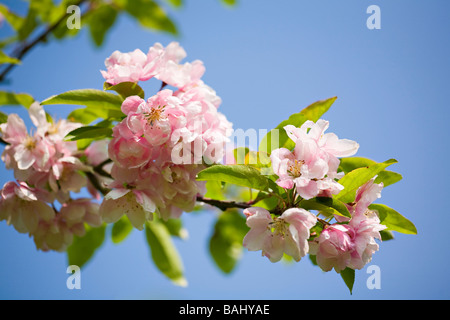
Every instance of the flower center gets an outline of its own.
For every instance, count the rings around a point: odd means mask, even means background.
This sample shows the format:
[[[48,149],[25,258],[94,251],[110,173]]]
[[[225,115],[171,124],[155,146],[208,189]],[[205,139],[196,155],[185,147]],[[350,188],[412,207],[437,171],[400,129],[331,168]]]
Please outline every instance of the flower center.
[[[287,170],[288,174],[294,177],[300,177],[301,175],[301,168],[304,163],[306,163],[302,160],[299,160],[295,159],[293,163],[292,161],[288,166],[288,168]]]
[[[24,147],[28,150],[32,150],[36,147],[36,143],[34,139],[32,137],[28,136],[27,136],[24,142]]]
[[[269,223],[269,227],[272,233],[272,235],[278,236],[282,236],[282,237],[286,236],[287,233],[288,235],[288,223],[286,223],[283,219],[279,218],[275,218],[273,222]]]
[[[164,114],[163,114],[165,106],[159,106],[155,108],[152,108],[150,112],[146,113],[144,113],[144,117],[146,118],[147,122],[150,126],[153,126],[154,122],[159,121],[164,118],[165,118]]]

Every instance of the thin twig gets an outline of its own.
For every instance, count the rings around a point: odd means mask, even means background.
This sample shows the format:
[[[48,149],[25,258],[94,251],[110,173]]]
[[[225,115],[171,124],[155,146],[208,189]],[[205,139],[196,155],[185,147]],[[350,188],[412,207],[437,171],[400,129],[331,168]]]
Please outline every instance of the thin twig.
[[[53,24],[49,26],[45,29],[43,33],[42,33],[32,41],[28,43],[25,41],[22,42],[22,47],[19,47],[14,51],[18,53],[13,55],[13,58],[20,60],[34,47],[41,42],[45,41],[49,34],[57,28],[71,13],[66,13],[58,20]],[[9,64],[0,75],[0,83],[4,80],[6,76],[17,64]],[[79,6],[87,0],[79,0],[75,5]]]

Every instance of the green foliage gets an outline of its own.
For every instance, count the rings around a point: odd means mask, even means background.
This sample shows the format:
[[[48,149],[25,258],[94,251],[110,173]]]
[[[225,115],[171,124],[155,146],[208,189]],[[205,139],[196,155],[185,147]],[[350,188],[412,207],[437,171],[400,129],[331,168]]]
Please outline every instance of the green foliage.
[[[294,145],[294,142],[290,140],[284,128],[287,125],[294,125],[295,127],[299,127],[308,120],[317,121],[331,106],[338,97],[334,97],[324,100],[318,101],[310,105],[298,113],[291,115],[288,119],[281,122],[276,128],[271,130],[261,141],[259,147],[259,151],[269,154],[276,148],[283,148],[292,149]]]
[[[104,90],[107,90],[114,91],[119,94],[122,98],[124,101],[127,97],[131,96],[135,96],[135,95],[140,97],[143,99],[145,98],[145,94],[143,89],[136,83],[132,82],[122,82],[118,84],[114,85],[108,84],[110,83],[105,82],[104,85]]]
[[[92,10],[92,11],[88,18],[89,31],[92,39],[96,46],[100,47],[103,43],[106,35],[109,30],[114,24],[119,12],[116,8],[108,4],[103,4]]]
[[[113,0],[114,3],[122,10],[126,12],[137,20],[141,26],[151,29],[155,31],[160,31],[167,32],[173,35],[177,35],[178,31],[173,21],[169,17],[166,13],[163,8],[160,7],[158,3],[152,0]]]
[[[73,242],[67,250],[68,264],[71,265],[76,265],[80,267],[84,266],[94,255],[97,249],[100,248],[104,241],[105,235],[106,226],[105,224],[100,227],[95,228],[86,226],[86,234],[81,237],[74,236]]]
[[[146,223],[145,228],[146,239],[151,251],[151,257],[157,268],[176,285],[186,286],[187,282],[184,276],[184,268],[178,252],[171,238],[171,235],[167,227],[157,219]]]
[[[269,189],[269,179],[261,174],[258,170],[252,167],[244,165],[214,165],[199,172],[197,176],[197,180],[202,181],[207,181],[211,180],[216,181],[220,181],[254,189],[266,191]]]
[[[65,138],[66,141],[75,141],[83,139],[102,140],[100,139],[109,138],[112,136],[112,129],[108,127],[96,126],[85,126],[76,129],[68,133],[66,137]]]
[[[376,162],[372,160],[366,158],[360,157],[350,157],[346,158],[342,158],[340,161],[340,169],[346,174],[356,169],[370,166],[376,164]],[[397,182],[401,180],[402,178],[401,174],[392,171],[384,170],[379,172],[377,177],[374,182],[379,183],[383,182],[384,187],[388,186]]]
[[[406,234],[417,234],[417,230],[413,223],[409,220],[393,209],[385,205],[381,204],[370,204],[369,209],[377,211],[380,219],[380,223],[387,226],[388,230],[395,231]]]
[[[316,210],[326,215],[333,215],[335,214],[340,216],[351,217],[350,213],[344,203],[339,200],[334,198],[322,197],[317,197],[312,199],[306,200],[301,200],[298,206],[307,210]]]
[[[210,253],[217,266],[225,273],[229,273],[233,271],[242,254],[242,245],[243,239],[248,230],[245,218],[237,210],[229,210],[222,213],[217,220],[214,228],[214,232],[211,237],[209,243],[209,247]]]
[[[9,56],[7,55],[2,51],[0,51],[0,64],[19,64],[21,63],[20,60],[17,59]]]
[[[28,109],[34,101],[34,99],[31,95],[24,93],[17,93],[6,91],[0,91],[0,106],[3,105],[9,105],[7,106],[16,105],[21,105]]]
[[[340,179],[339,183],[344,186],[344,189],[338,194],[333,197],[346,203],[352,203],[355,199],[357,189],[363,185],[386,168],[391,165],[398,162],[394,159],[390,159],[382,163],[376,163],[368,166],[356,169],[350,172]]]
[[[115,108],[120,110],[121,105],[123,100],[120,96],[107,92],[99,90],[93,89],[79,89],[69,91],[56,95],[50,97],[41,102],[42,105],[53,105],[57,104],[78,105],[83,105],[87,107],[100,108]]]
[[[0,124],[3,123],[7,122],[8,116],[8,115],[2,112],[0,112]]]
[[[341,271],[340,274],[345,283],[350,291],[350,294],[352,294],[353,287],[355,279],[355,270],[347,267],[347,268]]]
[[[127,216],[124,215],[123,217],[113,224],[111,231],[111,238],[113,243],[118,244],[125,240],[130,234],[133,230],[133,227],[129,220]]]

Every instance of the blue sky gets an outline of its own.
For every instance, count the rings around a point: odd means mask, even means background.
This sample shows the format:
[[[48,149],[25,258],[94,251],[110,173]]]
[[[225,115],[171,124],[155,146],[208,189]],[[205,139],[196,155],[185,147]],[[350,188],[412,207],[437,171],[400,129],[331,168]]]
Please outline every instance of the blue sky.
[[[225,275],[215,266],[208,252],[208,242],[215,219],[215,213],[183,214],[183,221],[191,236],[186,241],[174,241],[181,254],[189,284],[187,288],[175,287],[152,264],[143,233],[136,230],[119,246],[108,240],[82,272],[82,290],[66,289],[66,258],[65,254],[37,252],[32,240],[2,222],[0,226],[0,299],[449,299],[449,293],[447,211],[449,114],[448,101],[450,65],[449,1],[396,0],[296,1],[240,0],[235,8],[226,8],[218,1],[200,1],[186,0],[183,8],[171,12],[182,34],[177,38],[140,29],[133,20],[122,15],[100,49],[94,48],[85,28],[75,38],[40,46],[33,50],[11,74],[11,82],[0,89],[31,93],[38,101],[70,89],[101,88],[103,83],[99,70],[104,68],[104,61],[114,50],[131,51],[137,48],[145,51],[155,42],[179,41],[188,53],[187,60],[201,59],[206,67],[204,81],[215,89],[223,101],[220,109],[237,128],[269,129],[313,102],[334,96],[339,97],[332,108],[323,118],[330,121],[330,132],[360,143],[358,154],[380,162],[395,157],[399,162],[390,168],[404,175],[402,181],[383,190],[380,202],[394,208],[415,223],[419,235],[395,234],[395,240],[383,242],[369,265],[378,265],[381,271],[381,289],[369,290],[366,285],[368,275],[365,268],[357,272],[352,296],[339,276],[334,272],[323,273],[306,259],[294,264],[272,263],[257,252],[245,252],[233,274]],[[374,4],[381,8],[381,30],[370,30],[366,27],[367,7]],[[63,118],[73,107],[49,106],[46,111]],[[13,178],[3,167],[0,171],[2,184]],[[3,1],[20,12],[24,5],[16,1]],[[17,112],[26,118],[26,113],[19,109],[4,107],[3,112]],[[7,30],[4,26],[0,31],[2,37]]]

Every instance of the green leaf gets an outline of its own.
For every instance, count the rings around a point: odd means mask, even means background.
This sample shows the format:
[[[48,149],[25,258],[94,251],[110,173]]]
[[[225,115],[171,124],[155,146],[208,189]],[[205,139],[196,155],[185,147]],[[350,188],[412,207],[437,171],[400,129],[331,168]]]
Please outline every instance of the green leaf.
[[[113,25],[115,23],[118,12],[113,6],[106,4],[101,4],[100,6],[91,11],[87,22],[89,26],[90,35],[94,42],[96,46],[102,46],[103,42],[108,31]]]
[[[106,138],[110,138],[112,135],[112,129],[108,127],[94,126],[84,126],[71,131],[66,135],[65,140],[68,141],[76,141],[82,139],[87,139],[100,140]]]
[[[17,30],[18,38],[21,41],[26,40],[28,37],[35,29],[38,25],[38,23],[36,19],[37,14],[35,8],[32,6],[30,6],[27,15],[19,29]]]
[[[183,264],[176,248],[173,243],[170,233],[165,225],[157,220],[153,221],[147,222],[145,228],[146,239],[151,251],[151,254],[153,261],[158,269],[174,283],[181,286],[186,286],[187,282],[184,276]]]
[[[123,100],[130,96],[138,96],[143,99],[145,98],[145,94],[143,89],[136,83],[132,82],[122,82],[115,85],[112,85],[106,82],[104,84],[104,90],[111,90],[116,92],[121,96]]]
[[[323,114],[328,111],[332,104],[336,101],[337,97],[333,97],[328,99],[315,102],[304,109],[300,112],[292,115],[286,120],[282,122],[274,129],[267,133],[265,137],[261,141],[259,147],[259,151],[268,153],[269,154],[275,149],[284,147],[289,149],[293,149],[294,143],[288,136],[284,128],[287,125],[294,125],[295,127],[299,127],[308,120],[315,122],[320,119]]]
[[[350,291],[350,294],[352,294],[353,287],[355,279],[355,270],[347,267],[347,268],[341,271],[340,274],[346,285]]]
[[[188,237],[188,232],[183,226],[182,220],[178,218],[176,219],[168,219],[167,221],[161,220],[159,221],[164,224],[171,235],[177,237],[181,239],[187,239]]]
[[[395,231],[406,234],[417,234],[417,230],[414,224],[409,220],[399,213],[393,209],[385,205],[381,204],[371,204],[368,209],[375,210],[378,212],[381,224],[387,226],[388,230]]]
[[[112,241],[113,243],[118,244],[125,240],[133,230],[133,227],[129,220],[126,216],[124,216],[112,225],[111,234]]]
[[[61,94],[52,96],[41,102],[42,105],[67,104],[68,105],[83,105],[87,107],[98,108],[115,108],[120,110],[121,105],[123,100],[120,96],[100,90],[92,89],[79,89],[77,90],[73,90],[62,93]]]
[[[8,7],[2,4],[0,4],[0,12],[15,31],[18,31],[22,25],[24,21],[24,18],[11,11]]]
[[[384,230],[379,231],[380,235],[381,235],[381,239],[382,241],[386,241],[394,239],[394,236],[392,232],[393,231],[387,230],[386,229]]]
[[[262,194],[261,192],[259,195],[258,193],[257,199],[262,199],[257,201],[255,204],[256,207],[260,207],[270,211],[276,208],[278,204],[279,200],[280,199],[274,196],[264,196],[263,192]]]
[[[238,211],[235,210],[231,211],[224,211],[219,217],[214,228],[214,232],[209,241],[209,249],[212,257],[216,264],[223,272],[228,274],[233,271],[237,263],[241,258],[243,249],[242,246],[242,242],[245,235],[249,229],[246,225],[246,220]]]
[[[307,200],[303,200],[299,203],[299,207],[303,208],[307,210],[317,210],[328,215],[334,215],[334,214],[351,218],[351,214],[350,214],[348,209],[343,202],[340,201],[340,200],[327,197],[317,197],[312,199]]]
[[[237,0],[222,0],[222,4],[223,3],[229,6],[235,6],[237,2]]]
[[[7,55],[2,51],[0,51],[0,64],[20,64],[21,62],[21,61],[15,58],[11,57]]]
[[[235,148],[233,151],[234,158],[236,162],[236,164],[245,164],[246,157],[248,153],[251,150],[247,147],[237,147],[239,148]]]
[[[90,124],[98,119],[117,120],[119,121],[125,117],[121,110],[116,108],[89,108],[82,108],[73,110],[67,117],[70,121],[79,122],[83,124]]]
[[[34,101],[34,99],[31,95],[24,93],[19,93],[4,91],[0,91],[0,106],[3,105],[21,105],[28,109]]]
[[[219,181],[212,180],[208,180],[205,185],[207,191],[204,197],[207,198],[219,200],[225,200],[224,190],[221,182]]]
[[[269,185],[268,178],[264,176],[256,169],[250,166],[242,165],[214,165],[199,172],[197,176],[197,180],[202,181],[206,181],[211,180],[216,181],[220,181],[259,190],[268,191]]]
[[[355,199],[357,189],[363,185],[386,168],[392,164],[397,163],[397,160],[391,159],[381,163],[376,163],[366,167],[356,169],[348,173],[342,178],[338,182],[345,187],[340,193],[332,197],[340,200],[345,203],[352,203]]]
[[[50,23],[54,22],[51,20],[53,10],[55,9],[55,4],[54,6],[53,0],[31,0],[30,3],[29,8],[33,10],[43,23]]]
[[[361,157],[349,157],[340,159],[340,164],[339,169],[346,173],[350,172],[358,168],[368,167],[377,163],[370,159],[365,158]],[[388,186],[397,182],[401,180],[402,178],[401,174],[392,171],[382,170],[378,175],[374,182],[378,184],[379,183],[383,182],[384,187]]]
[[[180,8],[183,4],[183,0],[165,0],[174,7],[176,8]]]
[[[69,265],[76,265],[81,268],[83,266],[91,259],[97,250],[103,244],[105,236],[106,225],[105,224],[100,227],[95,228],[86,226],[86,233],[83,237],[79,237],[75,236],[72,244],[67,248],[68,262]]]
[[[165,12],[158,4],[158,3],[152,0],[114,0],[115,3],[121,7],[128,13],[135,18],[144,27],[152,29],[158,31],[162,31],[177,35],[178,33],[177,29],[175,25]]]
[[[0,112],[0,124],[2,123],[6,123],[8,119],[8,115],[2,112]]]

